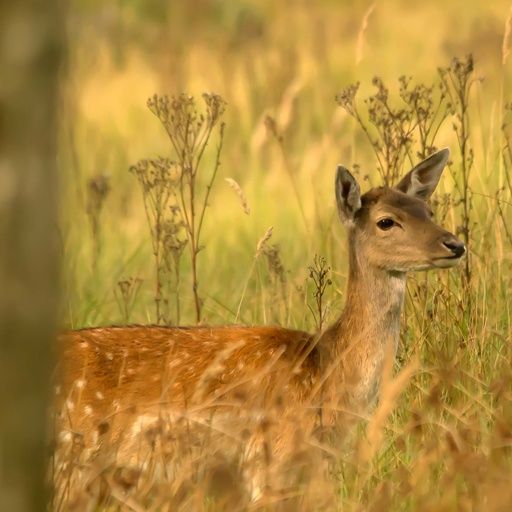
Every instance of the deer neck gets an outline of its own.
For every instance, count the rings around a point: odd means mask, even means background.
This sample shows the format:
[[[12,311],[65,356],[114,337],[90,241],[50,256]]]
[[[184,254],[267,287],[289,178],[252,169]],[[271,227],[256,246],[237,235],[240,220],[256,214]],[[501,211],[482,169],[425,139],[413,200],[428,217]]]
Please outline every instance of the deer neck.
[[[338,323],[338,334],[341,339],[346,338],[348,334],[351,339],[357,339],[378,345],[386,345],[390,343],[396,349],[399,336],[400,318],[404,297],[406,278],[405,272],[393,272],[370,265],[367,259],[359,249],[353,235],[351,235],[350,252],[350,268],[345,307]]]
[[[405,272],[392,272],[371,266],[359,247],[353,233],[351,233],[349,246],[350,268],[345,307],[339,319],[321,336],[319,343],[326,371],[331,372],[334,381],[339,383],[340,378],[356,387],[352,393],[363,405],[372,402],[377,395],[385,357],[395,357],[399,338],[400,318],[405,293],[406,276]]]

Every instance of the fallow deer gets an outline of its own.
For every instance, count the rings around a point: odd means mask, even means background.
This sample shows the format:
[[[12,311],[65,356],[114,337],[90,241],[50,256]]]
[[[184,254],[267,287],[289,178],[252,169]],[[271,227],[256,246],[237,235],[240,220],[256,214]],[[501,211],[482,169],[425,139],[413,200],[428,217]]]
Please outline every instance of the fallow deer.
[[[335,180],[336,199],[339,216],[348,229],[349,255],[349,275],[345,306],[338,320],[323,332],[314,334],[277,327],[180,327],[138,326],[89,328],[66,332],[60,338],[61,357],[60,364],[61,383],[57,388],[63,418],[60,427],[64,432],[79,433],[91,440],[107,430],[112,438],[122,439],[125,447],[148,425],[165,415],[193,415],[215,408],[225,410],[248,401],[252,410],[260,411],[272,401],[279,402],[292,411],[306,404],[310,407],[312,422],[338,427],[348,419],[347,410],[359,415],[376,401],[384,362],[389,350],[395,357],[399,336],[400,317],[408,272],[451,267],[457,264],[465,252],[465,246],[452,234],[434,223],[427,201],[436,187],[449,157],[449,149],[442,149],[415,166],[395,187],[376,187],[361,195],[358,183],[347,169],[338,165]]]

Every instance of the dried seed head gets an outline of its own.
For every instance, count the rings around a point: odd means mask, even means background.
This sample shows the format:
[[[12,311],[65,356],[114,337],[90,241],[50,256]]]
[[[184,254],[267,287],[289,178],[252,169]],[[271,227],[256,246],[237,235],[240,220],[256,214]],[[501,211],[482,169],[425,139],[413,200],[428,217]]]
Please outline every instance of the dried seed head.
[[[230,178],[225,178],[226,183],[227,182],[231,189],[235,191],[239,198],[243,209],[245,214],[249,215],[250,213],[250,209],[248,204],[247,199],[243,191],[240,186],[234,179]]]
[[[271,225],[266,231],[264,235],[260,239],[258,242],[256,249],[256,257],[258,257],[261,253],[265,246],[272,236],[273,231],[273,227]]]

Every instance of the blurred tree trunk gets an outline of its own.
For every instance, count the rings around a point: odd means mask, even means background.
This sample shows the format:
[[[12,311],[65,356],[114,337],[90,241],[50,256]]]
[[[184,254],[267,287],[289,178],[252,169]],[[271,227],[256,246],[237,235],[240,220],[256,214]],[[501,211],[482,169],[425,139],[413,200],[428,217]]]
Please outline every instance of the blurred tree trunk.
[[[47,410],[52,363],[51,350],[54,333],[58,277],[57,258],[56,160],[57,82],[64,29],[60,5],[54,1],[21,0],[14,2],[0,2],[0,511],[7,512],[45,510],[47,494],[45,484],[47,432]]]

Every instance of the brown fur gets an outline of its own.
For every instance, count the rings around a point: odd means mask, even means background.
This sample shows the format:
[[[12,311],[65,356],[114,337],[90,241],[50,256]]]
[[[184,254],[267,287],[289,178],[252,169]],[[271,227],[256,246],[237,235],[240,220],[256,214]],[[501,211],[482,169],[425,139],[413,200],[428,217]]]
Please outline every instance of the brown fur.
[[[307,333],[275,327],[205,327],[177,328],[150,326],[131,326],[85,329],[63,333],[60,338],[61,364],[61,388],[58,401],[72,430],[86,433],[95,429],[101,421],[108,420],[119,430],[127,422],[132,423],[139,416],[163,407],[180,408],[199,406],[210,400],[226,403],[234,398],[241,401],[246,393],[251,392],[251,404],[263,406],[274,391],[288,385],[294,400],[303,401],[319,373],[319,355],[312,336]]]

